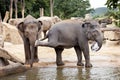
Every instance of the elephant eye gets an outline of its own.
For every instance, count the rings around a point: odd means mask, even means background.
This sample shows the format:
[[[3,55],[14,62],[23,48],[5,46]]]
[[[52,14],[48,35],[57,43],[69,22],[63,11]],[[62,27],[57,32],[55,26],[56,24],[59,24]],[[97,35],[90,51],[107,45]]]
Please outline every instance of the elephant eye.
[[[28,37],[29,33],[28,31],[25,31],[25,36]]]

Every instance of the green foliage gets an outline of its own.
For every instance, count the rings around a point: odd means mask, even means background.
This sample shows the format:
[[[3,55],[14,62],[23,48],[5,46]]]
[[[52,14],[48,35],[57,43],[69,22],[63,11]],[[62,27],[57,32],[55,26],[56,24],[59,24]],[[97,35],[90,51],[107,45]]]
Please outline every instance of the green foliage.
[[[49,9],[50,3],[49,5],[49,0],[26,0],[25,5],[26,3],[25,12],[26,15],[30,14],[35,17],[38,18],[40,14],[39,8],[44,8],[44,15],[49,16],[49,14],[50,10],[49,12],[50,7]]]
[[[110,10],[107,14],[107,15],[112,16],[115,20],[116,18],[115,23],[116,25],[120,27],[120,1],[118,0],[107,0],[106,4],[107,6]]]
[[[9,5],[7,5],[11,2],[8,0],[0,0],[0,11],[2,19],[4,18],[6,10],[7,11],[9,11]]]
[[[118,0],[107,0],[106,4],[108,8],[112,9],[119,8],[120,10],[120,1]]]
[[[53,0],[54,2],[54,12],[53,14],[58,16],[63,19],[69,18],[72,17],[84,17],[85,14],[90,12],[94,9],[90,9],[90,7],[89,0]],[[38,18],[40,14],[39,8],[44,8],[44,15],[46,16],[50,16],[50,0],[25,0],[25,16],[29,14],[30,14],[35,17]],[[10,0],[0,0],[0,12],[5,14],[6,10],[9,10]],[[20,0],[17,1],[19,1],[18,4],[18,17],[21,17],[21,5]]]
[[[89,1],[87,0],[55,0],[54,5],[54,15],[59,15],[59,17],[63,18],[78,17],[84,17],[86,13],[90,13],[93,9],[88,8],[90,7]]]

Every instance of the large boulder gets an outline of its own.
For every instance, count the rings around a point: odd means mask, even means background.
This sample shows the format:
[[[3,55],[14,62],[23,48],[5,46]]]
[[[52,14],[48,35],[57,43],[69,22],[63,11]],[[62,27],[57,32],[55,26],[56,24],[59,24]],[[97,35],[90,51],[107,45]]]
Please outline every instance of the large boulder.
[[[45,16],[43,16],[39,18],[36,20],[42,21],[42,27],[43,29],[42,30],[44,34],[44,36],[46,36],[46,32],[50,29],[52,25],[56,23],[61,21],[61,19],[57,16],[51,17]]]
[[[91,15],[90,14],[86,14],[85,17],[86,20],[92,20],[93,19]]]
[[[10,19],[8,23],[14,26],[16,26],[25,19],[23,18],[19,18],[15,19]]]
[[[2,22],[3,32],[4,41],[10,42],[14,44],[19,44],[23,43],[21,36],[20,36],[18,31],[16,27],[7,23]]]

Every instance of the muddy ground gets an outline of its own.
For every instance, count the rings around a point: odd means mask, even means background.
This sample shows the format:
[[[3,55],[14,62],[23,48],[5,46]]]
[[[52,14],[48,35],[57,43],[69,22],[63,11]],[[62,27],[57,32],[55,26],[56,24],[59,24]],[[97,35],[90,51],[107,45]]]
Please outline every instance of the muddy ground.
[[[105,66],[114,67],[112,66],[120,67],[120,47],[119,45],[115,46],[108,45],[104,44],[101,49],[97,52],[94,52],[90,51],[91,62],[93,65],[93,67],[100,67]],[[34,67],[43,67],[52,66],[56,67],[55,60],[56,60],[56,56],[55,52],[53,48],[45,47],[39,47],[38,51],[39,59],[39,63],[35,64],[34,63]],[[65,66],[72,66],[70,67],[74,66],[72,67],[76,66],[77,61],[77,57],[75,52],[73,48],[69,49],[65,49],[63,52],[62,56],[63,58],[64,63],[65,61]],[[5,47],[4,47],[7,51],[11,52],[11,53],[19,58],[24,62],[25,61],[24,58],[24,51],[23,44],[15,45],[6,42],[5,45]],[[84,60],[84,56],[83,58],[83,62],[85,62]]]
[[[91,62],[93,65],[93,67],[92,68],[78,67],[76,66],[77,60],[76,54],[73,48],[69,49],[65,49],[62,56],[63,58],[64,63],[65,61],[65,66],[61,67],[57,67],[55,63],[56,57],[54,49],[46,47],[39,47],[38,56],[39,54],[39,63],[35,63],[33,68],[32,68],[27,71],[21,73],[5,76],[1,78],[0,79],[1,80],[120,80],[120,46],[113,46],[104,44],[102,48],[98,52],[94,52],[90,51]],[[5,43],[5,49],[22,60],[24,63],[24,51],[23,44],[18,45],[14,45],[9,43]],[[84,58],[83,57],[83,62],[85,62]]]

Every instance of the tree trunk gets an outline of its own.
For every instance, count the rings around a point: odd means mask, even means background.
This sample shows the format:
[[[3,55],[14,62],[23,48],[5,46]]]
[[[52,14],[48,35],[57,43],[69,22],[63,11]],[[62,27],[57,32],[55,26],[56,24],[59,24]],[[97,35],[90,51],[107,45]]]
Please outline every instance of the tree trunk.
[[[24,18],[24,14],[25,8],[25,0],[21,0],[22,12],[21,10],[22,16],[22,18]]]
[[[40,8],[40,17],[44,16],[44,8]]]
[[[0,25],[2,21],[1,13],[0,14]]]
[[[53,16],[53,9],[54,1],[52,0],[50,0],[50,12],[52,18]]]
[[[13,10],[12,6],[13,8],[13,0],[10,0],[10,19],[12,19]]]
[[[17,8],[17,4],[18,0],[14,0],[15,6],[15,18],[17,19],[18,18],[17,13],[18,12]]]
[[[9,18],[9,12],[7,10],[4,18],[3,21],[4,22],[8,23],[7,22],[7,21]]]

